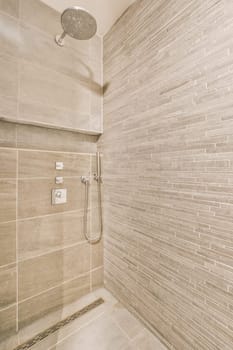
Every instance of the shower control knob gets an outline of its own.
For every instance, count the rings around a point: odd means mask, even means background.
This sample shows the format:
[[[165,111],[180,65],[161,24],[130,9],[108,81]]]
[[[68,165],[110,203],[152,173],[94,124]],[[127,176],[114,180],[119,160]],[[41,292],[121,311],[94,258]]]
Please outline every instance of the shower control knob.
[[[62,195],[61,191],[57,191],[55,195],[57,199],[58,198],[61,198],[62,196]]]

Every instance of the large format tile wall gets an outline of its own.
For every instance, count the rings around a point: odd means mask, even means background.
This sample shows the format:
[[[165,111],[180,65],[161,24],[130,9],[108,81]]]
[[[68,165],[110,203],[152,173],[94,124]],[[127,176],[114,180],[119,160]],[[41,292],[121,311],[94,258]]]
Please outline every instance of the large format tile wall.
[[[84,185],[80,182],[80,176],[94,174],[96,163],[96,145],[97,137],[64,131],[60,131],[32,126],[17,125],[12,123],[0,122],[0,159],[1,163],[0,172],[0,349],[2,340],[14,334],[17,328],[21,329],[36,320],[74,301],[102,284],[103,268],[103,260],[102,243],[92,246],[86,242],[83,232]],[[97,190],[93,183],[89,208],[88,233],[96,235],[99,226],[97,213],[98,209]],[[52,206],[51,201],[51,192],[52,188],[67,188],[67,203],[63,205]],[[65,182],[61,185],[55,185],[55,176],[63,176]],[[55,161],[64,162],[64,170],[55,170]]]
[[[0,21],[1,25],[0,36],[0,74],[1,78],[0,87],[0,119],[10,120],[75,130],[86,130],[100,133],[102,129],[102,48],[101,38],[97,36],[87,41],[78,41],[67,37],[64,48],[58,47],[54,41],[55,35],[62,32],[59,13],[38,0],[0,0]]]
[[[233,44],[233,2],[229,0],[140,0],[133,5],[104,38],[104,72],[106,89],[104,101],[104,134],[101,139],[100,148],[104,154],[105,210],[105,285],[127,305],[138,313],[167,343],[170,349],[185,350],[232,350],[233,346]]]

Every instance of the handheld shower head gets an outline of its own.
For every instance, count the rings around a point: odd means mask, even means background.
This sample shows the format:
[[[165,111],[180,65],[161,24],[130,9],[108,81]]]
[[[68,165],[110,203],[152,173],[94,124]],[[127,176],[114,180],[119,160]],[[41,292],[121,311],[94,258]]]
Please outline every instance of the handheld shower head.
[[[89,13],[84,9],[76,6],[68,8],[62,13],[61,18],[61,23],[64,31],[61,35],[57,35],[55,38],[56,43],[60,46],[64,46],[64,39],[66,35],[68,35],[75,39],[80,40],[87,40],[91,38],[96,34],[97,28],[97,24],[95,18]]]

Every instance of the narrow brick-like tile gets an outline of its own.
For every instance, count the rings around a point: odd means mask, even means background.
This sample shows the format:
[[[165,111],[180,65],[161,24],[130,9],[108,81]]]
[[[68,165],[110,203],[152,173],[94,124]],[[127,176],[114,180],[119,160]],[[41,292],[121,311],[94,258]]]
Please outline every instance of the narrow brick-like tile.
[[[232,143],[233,121],[232,116],[233,78],[232,73],[233,45],[233,32],[232,28],[233,6],[232,1],[194,0],[183,1],[143,0],[134,3],[104,38],[104,83],[106,87],[104,98],[104,133],[99,142],[99,148],[103,153],[105,245],[105,284],[125,305],[143,318],[164,340],[171,349],[223,349],[231,350],[233,342],[232,286],[233,280],[232,242],[233,223],[232,219],[233,205],[232,177],[233,151]],[[139,348],[148,349],[142,339]],[[138,349],[136,343],[132,347]]]

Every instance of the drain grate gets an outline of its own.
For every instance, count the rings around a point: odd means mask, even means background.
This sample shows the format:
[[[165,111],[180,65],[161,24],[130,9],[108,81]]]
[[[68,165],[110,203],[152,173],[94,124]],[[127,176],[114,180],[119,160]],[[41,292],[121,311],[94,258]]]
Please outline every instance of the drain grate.
[[[104,303],[104,299],[100,298],[95,301],[68,317],[61,321],[60,321],[51,327],[40,333],[28,341],[20,345],[13,350],[28,350],[33,346],[43,340],[50,335],[54,333],[66,325],[90,311],[102,304]]]

